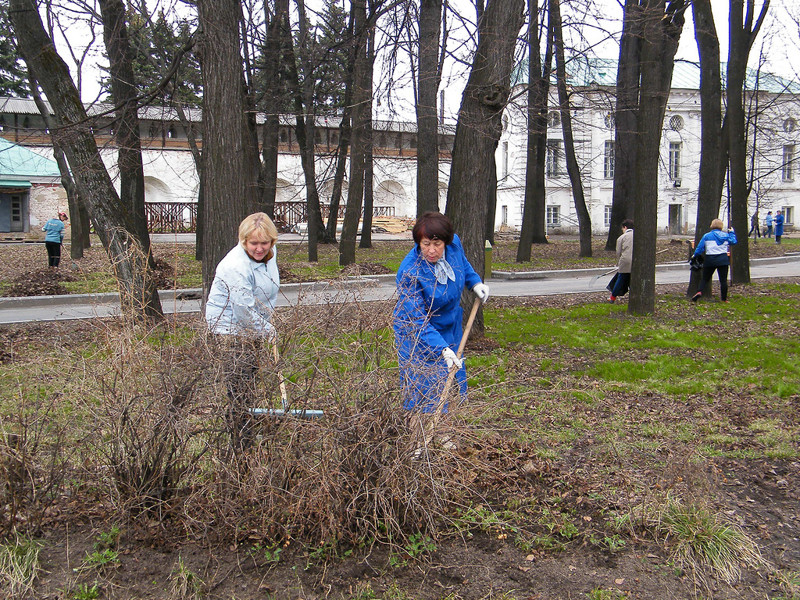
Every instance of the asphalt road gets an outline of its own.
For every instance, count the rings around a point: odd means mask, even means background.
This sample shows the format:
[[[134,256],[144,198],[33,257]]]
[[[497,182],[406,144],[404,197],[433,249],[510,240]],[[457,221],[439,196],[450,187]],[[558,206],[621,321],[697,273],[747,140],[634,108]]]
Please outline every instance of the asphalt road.
[[[25,298],[0,298],[0,324],[101,318],[119,315],[118,297],[114,294],[49,296]],[[608,268],[520,273],[496,273],[487,282],[493,297],[537,296],[605,291],[605,287],[611,276],[607,274]],[[279,307],[362,301],[390,300],[395,294],[395,275],[357,278],[335,283],[286,284],[282,286],[277,303]],[[751,279],[800,277],[800,255],[761,259],[754,259],[751,263]],[[161,291],[163,309],[168,313],[195,313],[200,311],[199,290]],[[689,269],[685,262],[657,266],[656,285],[688,283]]]

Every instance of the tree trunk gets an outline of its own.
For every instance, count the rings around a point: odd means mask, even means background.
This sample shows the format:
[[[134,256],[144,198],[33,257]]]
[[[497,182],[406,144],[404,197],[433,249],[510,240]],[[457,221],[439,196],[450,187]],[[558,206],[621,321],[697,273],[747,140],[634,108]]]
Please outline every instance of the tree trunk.
[[[747,179],[746,123],[744,101],[744,88],[749,54],[769,6],[769,0],[764,0],[759,17],[754,21],[755,0],[747,0],[747,13],[744,17],[745,0],[730,0],[729,33],[729,45],[726,88],[727,102],[728,148],[730,164],[729,174],[730,212],[728,225],[733,227],[744,242],[731,247],[731,283],[750,283],[749,254],[749,244],[747,240],[748,222],[748,202],[749,190]]]
[[[491,159],[502,132],[501,116],[507,102],[510,91],[510,75],[513,65],[515,40],[524,22],[524,0],[506,0],[490,2],[479,22],[479,40],[468,81],[463,94],[455,136],[446,211],[462,241],[467,258],[482,277],[484,272],[484,240],[488,202],[487,193],[493,163]],[[483,333],[482,313],[476,321],[473,331],[479,336]]]
[[[369,92],[368,86],[370,79],[367,71],[371,66],[368,60],[367,37],[366,0],[353,0],[353,21],[355,36],[354,43],[356,47],[353,78],[353,89],[352,130],[350,160],[350,172],[348,194],[342,231],[339,243],[339,263],[342,267],[356,262],[356,240],[359,220],[361,216],[364,186],[364,166],[365,156],[364,151],[366,136],[366,121],[372,118],[368,108]]]
[[[105,46],[109,61],[109,70],[111,77],[111,90],[115,108],[114,136],[118,150],[118,163],[121,201],[129,207],[134,221],[134,232],[152,267],[155,263],[150,251],[150,241],[145,208],[144,176],[139,127],[137,92],[133,67],[133,53],[129,42],[125,6],[121,0],[99,0],[102,18]]]
[[[701,140],[696,228],[694,242],[695,247],[713,219],[718,217],[727,158],[720,160],[721,156],[727,157],[727,144],[723,143],[722,128],[722,98],[719,42],[713,16],[710,0],[695,0],[692,5],[695,34],[700,64],[701,132]],[[687,297],[691,297],[696,293],[700,277],[700,271],[691,270]],[[706,294],[711,294],[711,286],[707,286]]]
[[[303,71],[303,81],[301,86],[297,70],[294,65],[298,63],[295,56],[291,35],[286,35],[282,41],[291,51],[286,57],[289,74],[290,84],[294,87],[296,130],[300,152],[305,184],[308,221],[308,262],[318,262],[318,242],[324,228],[321,215],[321,211],[315,171],[315,134],[316,126],[315,119],[313,67],[307,55],[301,57],[299,63]],[[309,43],[309,37],[304,0],[297,0],[299,19],[299,47]]]
[[[417,217],[428,211],[438,211],[438,135],[437,98],[440,79],[439,66],[439,54],[440,26],[442,10],[442,0],[421,0],[419,8],[419,42],[418,95],[416,108],[417,128]]]
[[[564,44],[560,8],[560,0],[549,0],[549,8],[551,21],[554,34],[554,42],[556,58],[557,84],[560,111],[565,150],[567,171],[570,179],[575,208],[578,219],[580,246],[579,257],[592,257],[591,219],[586,204],[579,166],[576,158],[571,110],[567,88]]]
[[[59,145],[53,140],[53,150],[54,158],[58,166],[61,177],[61,182],[67,196],[70,218],[70,256],[74,261],[83,258],[84,253],[82,223],[80,212],[81,203],[76,185],[69,168],[65,154]],[[39,85],[34,76],[31,69],[29,69],[29,87],[35,103],[42,117],[48,131],[54,132],[56,128],[47,105],[42,98],[39,89]]]
[[[365,73],[365,86],[367,93],[366,110],[368,117],[365,122],[364,139],[364,201],[363,220],[359,245],[360,248],[372,248],[371,232],[373,219],[374,197],[374,184],[373,127],[372,119],[373,109],[373,68],[375,57],[375,27],[369,27],[367,35],[367,61],[368,67]]]
[[[673,12],[665,12],[665,0],[645,0],[641,16],[642,29],[641,76],[638,121],[637,158],[634,187],[637,199],[634,211],[635,230],[628,313],[637,315],[650,314],[655,311],[655,251],[657,234],[658,172],[661,136],[674,65],[674,59],[683,25],[683,8]]]
[[[623,25],[618,64],[616,94],[616,109],[614,115],[615,140],[614,145],[614,171],[611,215],[606,246],[606,250],[615,251],[617,238],[620,234],[622,221],[633,217],[634,207],[633,189],[636,169],[637,113],[639,102],[640,58],[642,40],[640,16],[641,11],[640,0],[626,0],[623,18]],[[638,235],[638,222],[635,226]]]
[[[175,99],[172,103],[177,115],[187,134],[187,141],[199,179],[195,228],[195,260],[202,260],[203,234],[203,208],[204,204],[203,195],[202,175],[203,171],[203,157],[202,152],[197,143],[193,124],[187,117],[180,102]]]
[[[137,320],[147,316],[158,317],[162,315],[161,305],[145,252],[137,242],[137,236],[133,234],[134,222],[129,207],[121,202],[101,158],[82,103],[67,66],[57,53],[54,44],[45,31],[34,0],[10,0],[9,10],[21,55],[35,75],[51,104],[56,124],[53,134],[54,142],[64,150],[82,197],[85,201],[103,244],[107,251],[119,284],[122,313]]]
[[[206,294],[213,279],[217,264],[238,240],[238,225],[257,205],[258,194],[257,175],[257,155],[252,143],[250,124],[245,116],[248,106],[243,82],[242,65],[239,49],[239,3],[235,0],[200,0],[197,4],[199,21],[203,34],[199,42],[204,91],[203,106],[203,148],[204,164],[202,184],[204,191],[203,285]]]
[[[527,148],[525,194],[521,232],[516,258],[516,262],[526,262],[531,260],[531,244],[536,243],[547,243],[546,224],[546,206],[545,173],[547,129],[547,106],[552,55],[552,27],[548,27],[544,66],[540,63],[538,29],[538,0],[529,0],[529,16],[528,43],[529,59],[527,105]]]
[[[279,115],[283,106],[281,100],[284,96],[285,84],[280,67],[283,59],[282,47],[284,36],[283,30],[289,28],[289,9],[288,0],[275,0],[275,13],[269,21],[263,55],[263,79],[267,88],[264,92],[265,96],[266,118],[261,129],[262,143],[260,174],[259,178],[261,190],[260,209],[273,218],[277,191],[279,128]],[[267,2],[264,2],[265,14],[267,11]],[[287,30],[286,35],[291,35]]]

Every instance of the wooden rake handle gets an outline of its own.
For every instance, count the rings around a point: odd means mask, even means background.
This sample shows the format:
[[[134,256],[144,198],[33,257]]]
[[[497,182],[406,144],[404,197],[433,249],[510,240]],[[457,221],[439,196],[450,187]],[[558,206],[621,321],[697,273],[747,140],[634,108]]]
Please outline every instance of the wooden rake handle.
[[[480,298],[476,297],[463,332],[457,352],[457,358],[461,358],[468,338],[479,308],[481,304]],[[456,374],[459,369],[455,364],[449,371],[447,379],[444,386],[441,398],[437,406],[434,416],[434,423],[438,420],[443,411]]]
[[[288,404],[288,400],[284,377],[279,365],[279,354],[277,341],[272,343],[273,356],[275,361],[275,364],[279,380],[279,386],[281,397],[282,408],[286,411]]]

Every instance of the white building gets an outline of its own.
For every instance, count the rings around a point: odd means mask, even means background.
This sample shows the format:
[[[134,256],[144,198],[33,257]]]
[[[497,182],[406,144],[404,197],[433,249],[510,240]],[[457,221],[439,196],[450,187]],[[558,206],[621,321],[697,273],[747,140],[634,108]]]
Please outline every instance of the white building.
[[[747,83],[750,124],[748,135],[748,153],[753,159],[755,178],[749,201],[751,214],[758,208],[762,224],[767,211],[783,210],[787,224],[793,224],[800,201],[800,175],[796,152],[800,146],[800,86],[768,74],[750,72]],[[617,64],[614,60],[584,59],[573,63],[568,70],[571,95],[576,154],[581,171],[586,201],[595,234],[608,231],[612,201],[614,166],[614,99]],[[658,228],[663,233],[688,233],[694,230],[697,207],[701,132],[699,81],[699,69],[695,64],[676,63],[664,121],[659,175]],[[525,106],[520,104],[509,106],[503,118],[504,130],[497,150],[498,190],[496,224],[516,228],[521,227],[525,176],[527,125]],[[566,169],[561,121],[555,89],[551,89],[546,166],[546,206],[548,231],[577,231],[577,219]],[[727,204],[727,186],[723,191],[721,212],[726,215]],[[511,96],[524,101],[526,95],[518,87]]]

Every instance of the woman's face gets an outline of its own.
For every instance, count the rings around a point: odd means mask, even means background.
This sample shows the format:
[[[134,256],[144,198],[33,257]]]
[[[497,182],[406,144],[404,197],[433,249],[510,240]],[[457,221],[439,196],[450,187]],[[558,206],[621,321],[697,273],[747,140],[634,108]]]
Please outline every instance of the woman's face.
[[[422,237],[420,241],[420,250],[426,260],[431,263],[435,263],[444,256],[445,244],[442,240],[436,239],[432,240],[426,237]]]
[[[258,234],[254,234],[247,238],[244,245],[247,254],[254,260],[260,262],[268,255],[273,244],[271,240],[264,238]]]

